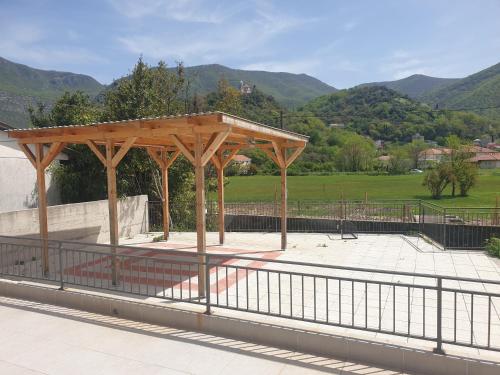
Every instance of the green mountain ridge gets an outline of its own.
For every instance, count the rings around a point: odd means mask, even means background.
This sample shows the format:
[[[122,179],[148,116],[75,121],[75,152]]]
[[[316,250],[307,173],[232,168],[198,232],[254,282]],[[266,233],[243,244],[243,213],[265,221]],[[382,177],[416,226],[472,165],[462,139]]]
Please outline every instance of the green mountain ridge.
[[[80,90],[86,93],[92,98],[96,97],[109,87],[101,84],[92,77],[74,73],[42,70],[15,63],[0,57],[0,120],[13,126],[23,128],[29,126],[29,118],[27,108],[41,102],[50,107],[65,91],[73,92]],[[262,92],[273,97],[282,105],[288,108],[304,105],[309,100],[322,95],[336,91],[336,89],[311,76],[304,74],[280,73],[261,71],[250,71],[230,68],[216,64],[195,66],[185,68],[186,77],[190,80],[190,93],[207,94],[216,90],[219,79],[224,78],[233,86],[239,88],[240,80],[250,85],[254,85]]]
[[[496,119],[500,119],[500,63],[499,63],[488,68],[457,81],[443,88],[437,88],[423,95],[420,99],[430,104],[437,105],[441,108],[450,108],[455,109],[468,108],[472,108],[473,111],[490,118]],[[479,109],[486,107],[496,107],[498,108]]]
[[[439,111],[424,103],[419,102],[405,95],[382,86],[368,86],[343,90],[311,100],[301,111],[318,117],[326,124],[344,124],[347,129],[353,130],[360,134],[369,136],[373,139],[380,139],[386,141],[407,142],[411,141],[413,135],[418,133],[428,140],[442,141],[444,137],[454,134],[464,139],[473,139],[491,133],[497,135],[500,130],[500,121],[492,121],[485,117],[470,112],[452,111]]]
[[[105,87],[93,78],[86,75],[67,72],[51,71],[32,68],[22,64],[15,63],[0,57],[0,120],[16,127],[27,127],[29,122],[27,107],[35,105],[38,102],[42,102],[49,106],[66,91],[74,92],[80,90],[86,93],[92,97],[96,96]]]
[[[362,87],[383,86],[409,96],[410,98],[419,99],[424,95],[433,90],[441,89],[461,80],[457,78],[440,78],[428,76],[420,74],[415,74],[405,78],[393,81],[374,82],[362,84],[355,87]]]
[[[338,90],[315,78],[305,74],[297,74],[282,72],[276,72],[245,70],[229,68],[218,64],[194,66],[185,68],[186,77],[191,81],[191,91],[204,95],[217,90],[217,82],[222,78],[226,79],[232,86],[239,88],[241,81],[251,86],[255,85],[259,90],[274,97],[276,101],[288,108],[297,107],[316,97],[337,91]]]

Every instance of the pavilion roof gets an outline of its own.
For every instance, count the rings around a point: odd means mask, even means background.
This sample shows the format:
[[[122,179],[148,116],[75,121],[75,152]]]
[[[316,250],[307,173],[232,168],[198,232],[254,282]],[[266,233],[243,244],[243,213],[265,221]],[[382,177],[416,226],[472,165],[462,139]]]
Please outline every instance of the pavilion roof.
[[[49,143],[54,142],[77,143],[85,143],[89,140],[101,145],[111,138],[115,143],[120,143],[131,137],[135,137],[134,147],[148,147],[173,146],[177,144],[173,138],[178,137],[188,146],[194,143],[194,134],[201,133],[207,140],[215,133],[229,133],[224,144],[239,146],[243,148],[252,146],[259,143],[279,143],[286,147],[305,146],[308,140],[308,136],[269,126],[221,112],[202,113],[168,116],[150,117],[120,121],[102,122],[83,125],[74,125],[53,127],[7,130],[9,137],[16,138],[21,143]]]

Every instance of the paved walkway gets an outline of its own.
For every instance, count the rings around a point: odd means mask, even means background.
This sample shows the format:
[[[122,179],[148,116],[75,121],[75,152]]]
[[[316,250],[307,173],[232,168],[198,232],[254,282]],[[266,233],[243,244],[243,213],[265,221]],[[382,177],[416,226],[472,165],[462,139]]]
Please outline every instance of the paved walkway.
[[[276,233],[229,233],[224,247],[217,246],[218,238],[217,233],[208,233],[207,240],[209,254],[230,252],[260,258],[264,261],[224,261],[217,267],[212,267],[210,279],[212,292],[211,301],[221,306],[317,321],[398,333],[433,339],[437,334],[437,306],[436,279],[406,276],[324,269],[315,267],[295,266],[266,262],[273,259],[393,271],[466,277],[481,280],[500,280],[500,261],[481,251],[443,251],[420,238],[395,235],[360,235],[356,240],[341,240],[339,235],[290,233],[287,252],[278,251],[281,237]],[[500,348],[500,298],[480,296],[473,298],[466,292],[443,292],[443,338],[447,340]],[[195,251],[195,233],[173,233],[168,242],[147,243],[148,237],[140,236],[130,241],[140,246]],[[443,280],[443,287],[494,293],[500,293],[500,285]],[[184,296],[196,281],[196,270],[192,277],[176,283],[179,290],[165,291],[175,296],[184,288]],[[476,350],[460,349],[464,354],[473,355],[484,354]],[[485,356],[500,360],[499,356],[487,351]],[[374,332],[368,335],[372,338],[385,335]],[[314,276],[301,277],[299,273],[307,273]],[[362,282],[351,282],[349,278],[356,278]],[[426,287],[407,287],[415,284]],[[320,276],[331,276],[329,280]],[[249,272],[244,267],[252,267]],[[298,273],[290,275],[286,271]],[[335,278],[345,278],[342,282]],[[350,330],[347,334],[357,334]]]
[[[16,375],[55,374],[67,375],[88,374],[152,375],[169,374],[253,374],[354,374],[393,375],[401,373],[369,366],[295,352],[198,333],[152,325],[39,303],[0,297],[0,374]]]

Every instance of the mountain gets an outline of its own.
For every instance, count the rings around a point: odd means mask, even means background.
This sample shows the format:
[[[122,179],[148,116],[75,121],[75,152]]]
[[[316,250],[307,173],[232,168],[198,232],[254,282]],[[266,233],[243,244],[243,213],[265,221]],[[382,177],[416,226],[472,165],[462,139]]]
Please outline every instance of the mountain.
[[[417,132],[428,140],[435,140],[441,143],[445,137],[451,134],[455,134],[461,138],[471,140],[492,132],[497,134],[500,130],[500,121],[492,121],[482,116],[467,112],[434,110],[431,106],[417,101],[405,95],[382,86],[375,86],[371,87],[358,87],[319,97],[312,100],[300,110],[304,113],[316,116],[326,124],[343,124],[346,128],[371,137],[373,139],[379,139],[387,141],[408,142]]]
[[[474,109],[475,112],[493,119],[500,119],[500,63],[495,65],[441,88],[436,88],[422,95],[420,99],[433,105],[437,105],[441,108],[473,108],[498,107],[487,109]]]
[[[219,79],[224,78],[233,86],[239,88],[241,81],[251,86],[255,85],[258,89],[266,94],[271,95],[281,104],[289,108],[299,106],[316,97],[337,91],[335,88],[315,78],[305,74],[296,74],[280,72],[255,71],[235,69],[216,64],[195,66],[185,68],[186,76],[191,80],[191,92],[196,92],[203,95],[216,90]]]
[[[26,108],[40,102],[50,105],[60,96],[66,91],[73,92],[79,90],[83,91],[91,96],[95,96],[102,90],[104,86],[90,76],[66,72],[52,71],[42,70],[29,67],[21,64],[15,63],[0,57],[0,120],[17,127],[27,127],[29,122]]]
[[[416,74],[405,78],[393,81],[388,81],[367,83],[359,85],[358,87],[363,87],[382,86],[406,95],[414,99],[418,99],[431,91],[444,88],[460,80],[461,79],[449,78],[442,78],[432,77],[420,74]]]
[[[27,108],[34,105],[38,102],[43,102],[49,106],[66,91],[72,92],[80,90],[94,97],[105,90],[105,86],[89,76],[73,73],[41,70],[12,62],[0,57],[0,120],[17,127],[27,127],[29,123]],[[325,94],[335,92],[336,89],[311,76],[300,74],[233,69],[216,64],[185,67],[186,76],[191,80],[190,92],[204,95],[216,90],[219,79],[224,78],[232,85],[239,88],[241,81],[251,86],[255,86],[262,92],[275,98],[277,102],[286,107],[291,108],[302,105],[311,99]]]

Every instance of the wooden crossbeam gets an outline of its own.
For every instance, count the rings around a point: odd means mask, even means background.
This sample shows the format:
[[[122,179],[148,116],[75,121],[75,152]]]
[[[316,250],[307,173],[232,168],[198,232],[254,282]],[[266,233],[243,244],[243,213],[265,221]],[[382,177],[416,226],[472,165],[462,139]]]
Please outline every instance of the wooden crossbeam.
[[[213,163],[217,170],[221,169],[220,156],[216,154],[211,157],[212,164]]]
[[[61,142],[54,142],[50,147],[47,153],[44,157],[41,163],[43,169],[47,168],[54,159],[62,150],[66,145],[65,143]]]
[[[236,148],[238,149],[233,149],[229,154],[224,157],[223,158],[221,162],[222,166],[222,168],[225,168],[238,152],[239,152],[240,148]]]
[[[94,141],[91,140],[87,140],[86,143],[88,146],[98,158],[105,167],[107,165],[106,158],[103,154],[98,148]]]
[[[37,165],[35,155],[32,153],[27,144],[19,143],[18,141],[18,144],[26,156],[33,166],[35,168],[37,168]]]
[[[180,150],[175,150],[169,154],[168,150],[163,150],[157,151],[153,148],[148,147],[146,150],[151,157],[158,165],[162,169],[168,169],[178,157],[181,153]]]
[[[193,155],[187,146],[175,135],[174,136],[173,134],[172,139],[178,148],[187,159],[193,164],[194,164],[195,160]]]
[[[230,129],[226,130],[228,131],[218,133],[214,133],[216,134],[211,143],[207,145],[203,154],[202,159],[201,161],[203,166],[206,165],[206,164],[219,148],[221,145],[226,139],[230,133]]]
[[[146,148],[147,153],[148,153],[153,160],[157,163],[161,170],[166,168],[163,158],[162,160],[162,151],[159,153],[151,148]]]
[[[277,158],[273,152],[272,150],[266,149],[262,149],[263,152],[269,157],[279,166],[280,164]]]
[[[277,142],[274,141],[272,142],[276,158],[278,163],[277,163],[280,167],[281,168],[285,168],[286,166],[285,156],[283,150]]]
[[[126,140],[121,146],[118,152],[113,156],[112,163],[112,168],[116,168],[120,162],[132,146],[137,139],[137,137],[131,137]]]
[[[287,169],[297,158],[302,152],[304,150],[305,146],[303,147],[297,147],[292,153],[292,154],[287,157],[286,164]]]
[[[172,153],[171,153],[169,157],[165,160],[166,164],[166,166],[168,169],[179,156],[180,156],[181,152],[180,150],[176,150]],[[165,152],[167,152],[166,150]]]

